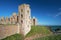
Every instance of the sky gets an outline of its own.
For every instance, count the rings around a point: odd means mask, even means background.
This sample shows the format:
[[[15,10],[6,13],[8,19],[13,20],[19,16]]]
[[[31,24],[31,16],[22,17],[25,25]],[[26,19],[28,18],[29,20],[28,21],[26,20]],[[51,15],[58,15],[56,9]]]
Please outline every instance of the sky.
[[[61,25],[61,0],[0,0],[0,19],[2,16],[6,17],[10,17],[15,11],[18,15],[18,6],[25,3],[25,4],[29,4],[31,9],[31,14],[32,18],[34,15],[38,20],[38,24],[41,25]]]

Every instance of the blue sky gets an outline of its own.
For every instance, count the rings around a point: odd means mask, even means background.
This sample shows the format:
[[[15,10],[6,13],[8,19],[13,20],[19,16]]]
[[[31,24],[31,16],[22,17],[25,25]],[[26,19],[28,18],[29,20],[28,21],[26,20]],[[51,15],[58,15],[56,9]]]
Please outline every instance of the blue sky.
[[[18,6],[25,3],[30,5],[32,18],[34,15],[38,20],[38,24],[43,25],[61,25],[61,0],[0,0],[0,19],[2,16],[6,17],[10,17],[14,11],[15,12],[18,14]]]

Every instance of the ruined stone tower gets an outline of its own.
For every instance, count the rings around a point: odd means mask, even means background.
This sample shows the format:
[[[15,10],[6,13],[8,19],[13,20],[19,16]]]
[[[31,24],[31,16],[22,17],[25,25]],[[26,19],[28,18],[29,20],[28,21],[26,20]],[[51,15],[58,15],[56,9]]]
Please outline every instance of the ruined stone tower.
[[[19,19],[20,29],[20,33],[24,35],[25,35],[30,31],[31,27],[31,19],[30,21],[31,17],[30,10],[30,6],[27,4],[23,4],[19,6]]]
[[[31,20],[32,23],[30,23],[34,26],[37,25],[37,18],[33,17]]]

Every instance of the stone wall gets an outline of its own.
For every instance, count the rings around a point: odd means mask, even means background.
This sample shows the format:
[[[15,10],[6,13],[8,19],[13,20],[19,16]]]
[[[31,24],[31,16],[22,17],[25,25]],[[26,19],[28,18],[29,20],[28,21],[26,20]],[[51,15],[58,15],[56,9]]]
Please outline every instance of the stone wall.
[[[8,36],[18,33],[18,26],[16,25],[0,25],[0,39],[2,39]]]

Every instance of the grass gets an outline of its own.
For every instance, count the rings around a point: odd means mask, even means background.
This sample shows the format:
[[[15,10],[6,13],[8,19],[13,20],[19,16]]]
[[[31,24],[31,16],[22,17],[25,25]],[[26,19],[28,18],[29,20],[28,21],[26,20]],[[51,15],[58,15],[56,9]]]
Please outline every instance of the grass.
[[[26,36],[27,37],[38,34],[45,34],[46,35],[51,33],[49,29],[48,31],[48,28],[43,26],[33,26],[32,25],[31,30]]]
[[[22,35],[18,34],[14,34],[14,35],[9,36],[1,40],[24,40],[24,37]]]
[[[41,37],[33,40],[61,40],[61,34],[57,35],[55,35],[43,37],[41,39]]]

